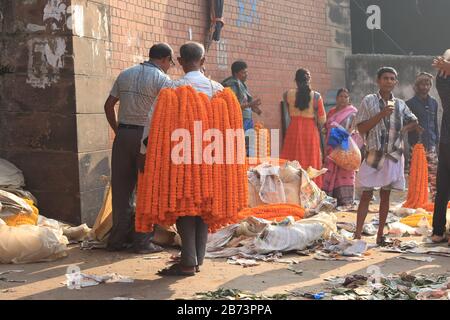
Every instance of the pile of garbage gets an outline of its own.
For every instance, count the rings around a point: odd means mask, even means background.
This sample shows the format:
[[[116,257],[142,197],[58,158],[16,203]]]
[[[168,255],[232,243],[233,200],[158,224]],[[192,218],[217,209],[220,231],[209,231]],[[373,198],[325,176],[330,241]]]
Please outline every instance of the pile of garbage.
[[[301,167],[298,161],[286,161],[278,167],[270,163],[263,163],[247,171],[249,196],[248,206],[251,208],[266,204],[282,203],[299,204],[311,214],[322,212],[330,212],[334,210],[337,204],[336,199],[330,197],[316,185],[312,179],[317,177],[326,173],[327,169],[317,170],[310,167],[306,170]]]
[[[419,236],[428,237],[430,232],[432,223],[432,216],[422,209],[416,209],[394,208],[393,212],[389,213],[386,221],[385,232],[392,237],[402,237]],[[337,225],[340,235],[348,239],[353,238],[356,228],[356,224],[349,222],[338,222]],[[377,233],[379,222],[379,217],[375,216],[369,223],[364,224],[363,229],[363,234],[367,236],[373,236]]]
[[[325,279],[334,285],[331,291],[331,299],[336,300],[450,300],[450,279],[449,275],[428,275],[418,274],[414,275],[405,273],[385,275],[375,273],[371,276],[355,275],[339,278],[340,277]]]
[[[239,290],[237,289],[232,289],[220,288],[214,291],[202,292],[196,293],[195,299],[200,300],[284,300],[288,299],[289,295],[287,294],[276,294],[272,296],[261,295],[257,295],[253,293]]]
[[[45,217],[39,214],[38,204],[36,199],[30,192],[23,189],[25,186],[25,180],[20,169],[4,159],[0,159],[0,263],[12,263],[16,264],[48,261],[52,261],[66,256],[67,245],[71,242],[76,242],[91,238],[91,230],[86,224],[77,227],[73,227]]]
[[[206,257],[211,258],[226,258],[237,257],[267,261],[276,254],[287,252],[304,250],[316,242],[323,239],[328,239],[337,231],[336,224],[337,219],[335,215],[331,213],[321,213],[311,217],[297,221],[295,221],[291,216],[279,222],[274,222],[254,217],[250,217],[242,221],[241,223],[228,226],[209,236],[207,244],[207,250]]]
[[[368,250],[370,247],[365,241],[359,240],[350,240],[336,234],[334,235],[328,240],[323,243],[323,249],[317,251],[314,255],[314,259],[318,260],[333,261],[360,261],[364,260],[368,254]]]

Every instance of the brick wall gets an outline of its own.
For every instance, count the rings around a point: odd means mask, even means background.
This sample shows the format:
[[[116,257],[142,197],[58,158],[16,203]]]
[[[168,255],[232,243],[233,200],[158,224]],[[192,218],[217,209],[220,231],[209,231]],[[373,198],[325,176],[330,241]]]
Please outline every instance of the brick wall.
[[[283,92],[295,85],[293,81],[296,69],[300,67],[308,67],[312,73],[314,89],[324,92],[330,87],[331,76],[327,68],[327,50],[331,45],[331,34],[327,24],[327,0],[280,1],[256,0],[231,0],[225,2],[224,16],[226,25],[223,30],[221,42],[212,44],[207,55],[206,70],[212,79],[220,81],[229,76],[231,63],[237,59],[244,59],[249,64],[249,87],[253,95],[263,100],[263,113],[261,119],[268,127],[280,127],[279,102]],[[123,69],[147,58],[148,48],[156,42],[165,41],[172,45],[177,55],[180,45],[191,39],[203,43],[208,25],[209,12],[206,0],[188,0],[184,1],[168,0],[147,1],[143,0],[110,0],[110,9],[111,39],[112,45],[111,62],[112,74],[116,75]],[[175,78],[182,76],[182,69],[178,67],[173,69],[168,73]]]
[[[178,54],[179,47],[188,40],[204,42],[209,22],[208,0],[25,0],[21,1],[0,1],[0,66],[11,67],[12,73],[0,75],[0,157],[10,160],[23,170],[29,190],[38,197],[40,212],[46,216],[74,223],[86,222],[92,225],[101,206],[106,183],[101,177],[110,174],[111,133],[104,115],[103,105],[114,80],[121,70],[147,59],[149,49],[154,43],[164,41],[170,43]],[[207,55],[207,74],[219,81],[230,75],[230,65],[237,59],[245,59],[249,65],[249,86],[254,96],[263,99],[263,113],[261,120],[270,128],[280,128],[279,102],[284,91],[295,86],[293,79],[297,67],[308,67],[312,72],[314,88],[323,93],[328,89],[343,85],[343,58],[349,45],[346,41],[349,21],[346,17],[349,0],[297,0],[293,1],[245,0],[226,0],[224,16],[226,23],[220,43],[213,43]],[[175,78],[182,76],[181,68],[173,68],[169,74]]]

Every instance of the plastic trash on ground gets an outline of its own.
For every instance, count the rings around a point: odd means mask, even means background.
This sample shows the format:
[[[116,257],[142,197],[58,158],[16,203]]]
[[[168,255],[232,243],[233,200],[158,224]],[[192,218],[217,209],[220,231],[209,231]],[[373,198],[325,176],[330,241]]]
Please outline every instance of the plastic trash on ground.
[[[44,226],[23,225],[15,227],[6,226],[8,225],[0,218],[0,263],[12,263],[16,264],[37,262],[46,261],[52,261],[65,256],[68,242],[67,238],[64,236],[61,228],[55,228]]]
[[[0,158],[0,186],[19,188],[25,185],[24,177],[21,170],[16,167],[15,165],[8,161],[4,159]]]
[[[321,239],[324,232],[324,227],[318,223],[314,223],[312,224],[296,224],[287,227],[281,226],[268,226],[253,243],[253,252],[262,254],[277,251],[284,252],[298,250],[303,250],[315,241]]]

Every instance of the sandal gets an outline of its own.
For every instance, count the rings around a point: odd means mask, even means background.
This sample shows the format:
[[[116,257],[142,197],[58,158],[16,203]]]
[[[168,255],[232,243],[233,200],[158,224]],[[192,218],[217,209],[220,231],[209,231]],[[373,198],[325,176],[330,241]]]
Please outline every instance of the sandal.
[[[170,258],[170,262],[169,263],[175,262],[178,263],[181,261],[181,257],[179,256],[172,255]],[[196,273],[200,272],[200,269],[198,265],[195,267],[195,271]]]
[[[187,277],[196,275],[195,274],[195,270],[194,272],[187,272],[182,270],[180,264],[173,264],[171,266],[158,271],[157,274],[163,276],[183,276]]]

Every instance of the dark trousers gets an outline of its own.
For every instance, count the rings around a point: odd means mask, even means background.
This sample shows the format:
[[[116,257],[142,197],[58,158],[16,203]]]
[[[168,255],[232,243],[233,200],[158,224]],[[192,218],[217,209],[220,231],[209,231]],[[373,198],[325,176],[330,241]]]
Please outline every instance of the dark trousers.
[[[178,232],[180,236],[182,244],[181,251],[181,265],[187,267],[193,267],[202,265],[203,263],[206,251],[206,246],[208,234],[208,225],[206,225],[201,217],[184,216],[186,217],[179,217],[176,223]]]
[[[448,203],[450,199],[450,144],[441,144],[439,150],[439,158],[437,175],[436,190],[435,206],[433,218],[433,234],[441,236],[445,233],[446,221],[446,215]]]
[[[108,241],[108,248],[113,249],[121,249],[132,244],[136,247],[143,245],[150,239],[150,234],[135,233],[135,209],[134,202],[138,171],[137,166],[137,157],[140,150],[140,142],[142,137],[143,127],[138,128],[120,128],[113,142],[112,155],[112,180],[112,204],[113,226]]]

